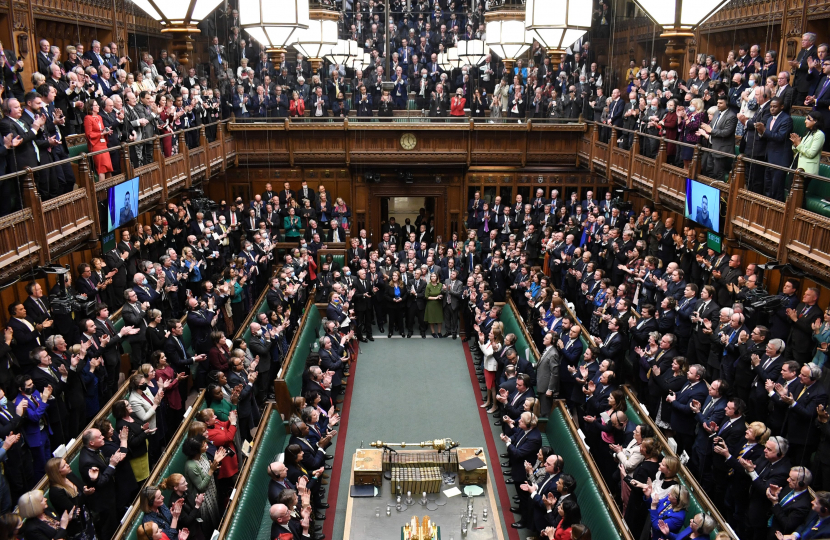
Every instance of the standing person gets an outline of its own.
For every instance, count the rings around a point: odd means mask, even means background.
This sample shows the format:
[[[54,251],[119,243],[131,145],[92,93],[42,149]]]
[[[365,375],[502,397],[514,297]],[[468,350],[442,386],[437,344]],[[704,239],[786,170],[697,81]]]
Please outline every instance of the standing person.
[[[50,405],[48,401],[52,393],[52,386],[47,384],[42,393],[37,391],[31,376],[27,375],[19,375],[16,380],[20,392],[15,400],[15,407],[19,407],[21,403],[26,402],[24,418],[21,427],[24,439],[32,454],[33,466],[33,477],[39,479],[44,475],[46,462],[51,454],[50,443],[51,428],[46,420],[46,412]],[[44,348],[36,348],[33,354],[44,351]]]
[[[430,325],[430,329],[433,337],[438,338],[440,333],[441,327],[444,321],[443,316],[443,311],[441,307],[441,301],[443,297],[442,287],[439,281],[437,273],[430,274],[429,282],[426,286],[425,294],[426,298],[426,305],[424,318],[426,323]]]
[[[459,323],[459,313],[463,292],[463,285],[459,279],[457,270],[453,268],[449,273],[449,278],[445,280],[442,289],[445,298],[443,304],[444,327],[445,331],[442,337],[447,337],[451,335],[453,339],[457,339]]]
[[[105,128],[102,117],[99,114],[100,107],[97,100],[91,98],[84,106],[85,117],[84,118],[84,131],[87,139],[89,150],[93,152],[107,149],[107,138],[112,132],[112,128]],[[93,161],[99,182],[103,182],[107,174],[113,172],[113,169],[109,153],[101,153],[93,156]]]
[[[391,338],[396,327],[402,338],[405,337],[404,326],[404,317],[406,290],[405,284],[401,280],[401,276],[399,271],[393,271],[390,280],[385,287],[385,294],[387,306],[388,320],[388,338]]]
[[[358,272],[358,279],[353,282],[355,290],[354,296],[355,308],[354,308],[357,315],[357,332],[358,340],[363,342],[374,341],[372,334],[371,318],[372,312],[372,300],[373,294],[371,281],[367,279],[366,272],[362,267]]]
[[[49,502],[57,513],[69,512],[71,517],[66,529],[66,536],[68,540],[86,540],[94,537],[95,531],[92,518],[86,506],[86,497],[95,491],[91,488],[85,488],[82,480],[74,473],[63,458],[55,457],[48,461],[46,467],[46,474],[49,481]]]
[[[484,356],[482,364],[482,368],[484,375],[486,391],[485,403],[479,406],[482,408],[487,408],[487,412],[492,414],[498,410],[496,399],[496,381],[500,366],[496,356],[501,357],[501,353],[503,346],[503,323],[497,321],[491,327],[489,336],[485,336],[483,332],[479,332],[478,336],[479,346]]]
[[[85,492],[90,488],[94,488],[94,492],[90,494],[87,502],[92,515],[96,530],[100,538],[111,538],[118,525],[118,514],[116,510],[116,467],[127,455],[127,446],[126,437],[121,438],[121,448],[106,459],[101,451],[106,442],[101,432],[94,427],[85,431],[82,437],[84,447],[81,451],[79,459],[79,467],[80,475],[84,482]]]
[[[183,442],[182,451],[188,459],[185,465],[185,471],[184,475],[189,485],[193,487],[196,493],[205,495],[202,507],[202,515],[205,530],[213,530],[217,527],[220,520],[222,511],[219,505],[214,477],[214,473],[220,468],[221,463],[228,453],[224,447],[217,448],[212,461],[208,461],[206,454],[208,447],[208,441],[201,436],[191,437]]]

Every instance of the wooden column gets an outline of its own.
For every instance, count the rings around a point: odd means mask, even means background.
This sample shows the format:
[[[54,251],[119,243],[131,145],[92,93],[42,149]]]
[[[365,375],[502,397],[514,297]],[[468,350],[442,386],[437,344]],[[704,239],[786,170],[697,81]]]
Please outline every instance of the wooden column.
[[[166,168],[165,157],[161,148],[161,143],[160,138],[157,137],[153,143],[154,161],[158,163],[160,176],[162,184],[162,201],[166,203],[168,199],[168,181],[169,179],[166,173]]]
[[[33,225],[36,242],[40,245],[39,256],[39,261],[41,265],[47,264],[51,260],[49,247],[45,227],[45,223],[42,205],[42,201],[37,191],[34,179],[34,174],[30,168],[27,168],[22,191],[23,198],[22,202],[23,208],[30,208],[33,216]],[[86,154],[83,154],[84,160],[86,162]]]
[[[219,123],[217,127],[217,137],[220,142],[220,150],[222,157],[222,172],[226,171],[227,167],[227,150],[225,142],[225,137],[224,132],[226,124],[224,123]]]
[[[189,151],[186,142],[185,134],[182,130],[178,135],[179,152],[183,154],[184,158],[186,173],[186,177],[185,184],[188,189],[192,187],[192,181],[190,165],[190,160]]]
[[[610,186],[612,184],[613,178],[611,167],[611,161],[612,149],[616,147],[617,141],[617,133],[616,128],[612,127],[611,136],[608,142],[607,148],[606,161],[606,177]]]
[[[592,124],[589,129],[591,130],[589,137],[590,141],[589,162],[588,166],[589,170],[593,173],[595,169],[593,158],[595,154],[596,150],[596,146],[598,139],[600,129],[594,124]]]
[[[98,204],[95,184],[89,173],[89,162],[85,159],[79,162],[79,178],[77,178],[77,183],[81,188],[86,190],[90,216],[93,222],[93,231],[89,241],[93,242],[97,242],[101,233],[100,218],[98,210]]]
[[[777,259],[782,264],[787,263],[788,251],[787,247],[790,242],[795,221],[795,213],[797,209],[802,207],[804,195],[804,183],[801,174],[802,170],[798,170],[794,175],[788,198],[785,203],[785,216],[783,228],[778,246]]]
[[[698,167],[699,167],[701,158],[701,150],[699,145],[694,148],[693,157],[691,161],[688,172],[688,178],[696,179]]]
[[[729,187],[729,191],[727,197],[727,216],[724,234],[726,238],[733,238],[733,225],[731,220],[731,216],[735,211],[737,200],[738,191],[746,184],[745,171],[745,167],[743,159],[743,155],[738,155],[734,169],[735,173]]]
[[[779,71],[788,71],[792,74],[793,70],[789,66],[788,61],[795,60],[801,48],[801,35],[806,32],[807,14],[809,2],[802,0],[785,0],[782,4],[783,8],[782,13],[782,25],[781,46],[779,50],[778,61]]]
[[[121,169],[124,174],[126,179],[130,179],[134,177],[134,170],[130,156],[130,149],[126,143],[122,143],[121,148]]]
[[[629,150],[629,154],[628,169],[626,179],[626,185],[628,189],[633,189],[633,175],[632,171],[634,164],[634,160],[635,156],[639,154],[640,142],[640,136],[637,132],[634,137],[633,145]]]
[[[200,129],[200,146],[204,149],[205,163],[205,176],[203,182],[203,188],[209,183],[211,175],[211,166],[210,159],[209,144],[206,137],[206,129],[203,125]]]
[[[659,193],[659,185],[658,178],[663,165],[666,162],[667,146],[665,139],[661,139],[657,155],[655,159],[655,171],[654,178],[652,178],[652,199],[655,204],[659,204],[660,200]]]

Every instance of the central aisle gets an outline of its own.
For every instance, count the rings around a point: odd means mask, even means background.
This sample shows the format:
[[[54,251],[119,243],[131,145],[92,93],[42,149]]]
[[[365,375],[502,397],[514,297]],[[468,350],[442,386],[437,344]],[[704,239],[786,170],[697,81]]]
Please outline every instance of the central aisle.
[[[367,449],[371,441],[414,442],[449,437],[463,445],[484,447],[491,475],[493,462],[498,456],[489,456],[479,413],[479,392],[473,390],[462,341],[449,339],[420,338],[417,334],[410,339],[375,337],[375,341],[362,345],[357,362],[348,380],[351,394],[348,409],[347,429],[344,447],[338,452],[343,458],[339,481],[339,492],[332,535],[327,535],[327,539],[342,538],[349,491],[351,458],[362,442]],[[500,478],[491,476],[493,482],[498,483]],[[383,489],[389,489],[385,480]]]

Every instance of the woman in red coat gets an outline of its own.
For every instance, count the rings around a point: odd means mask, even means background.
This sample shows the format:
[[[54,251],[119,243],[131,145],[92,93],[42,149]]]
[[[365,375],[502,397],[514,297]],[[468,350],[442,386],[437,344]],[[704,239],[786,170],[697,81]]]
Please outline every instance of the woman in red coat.
[[[451,99],[450,108],[450,112],[451,116],[460,117],[465,116],[464,109],[466,102],[466,98],[463,97],[463,89],[459,88],[456,93],[456,96]]]
[[[237,430],[237,414],[235,410],[230,412],[228,421],[222,421],[218,419],[212,409],[207,408],[199,412],[198,419],[206,425],[207,429],[205,436],[217,449],[221,447],[231,451],[222,461],[220,466],[218,478],[221,480],[235,476],[239,471],[237,455],[233,440]]]
[[[107,149],[107,138],[112,132],[111,128],[104,129],[103,120],[99,114],[100,107],[96,99],[90,99],[85,106],[84,130],[88,143],[88,151],[93,152]],[[104,153],[93,156],[94,166],[100,182],[106,178],[106,174],[113,171],[109,153]]]
[[[542,533],[550,540],[572,540],[572,527],[581,523],[581,512],[574,496],[570,496],[561,500],[557,509],[560,519],[556,526],[546,528]]]
[[[666,139],[673,140],[677,140],[678,132],[678,119],[676,109],[676,101],[672,99],[667,102],[667,111],[661,123],[663,130],[663,135]],[[667,142],[667,163],[674,163],[674,160],[676,152],[676,145]]]
[[[304,116],[305,108],[304,100],[302,99],[297,91],[294,91],[290,103],[290,116],[293,117]]]

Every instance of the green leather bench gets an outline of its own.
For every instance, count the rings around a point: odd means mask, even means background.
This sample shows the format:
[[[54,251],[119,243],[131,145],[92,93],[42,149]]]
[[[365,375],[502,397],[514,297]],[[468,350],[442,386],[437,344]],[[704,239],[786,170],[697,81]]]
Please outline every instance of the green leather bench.
[[[798,134],[801,138],[805,135],[807,130],[806,127],[806,116],[798,116],[792,115],[791,117],[793,125],[793,132]]]
[[[184,474],[185,466],[187,458],[182,451],[183,442],[187,439],[187,429],[182,432],[181,438],[177,441],[170,441],[177,446],[171,458],[158,473],[156,468],[152,470],[147,485],[156,485],[162,480],[174,473]],[[141,512],[138,497],[133,503],[133,507],[128,515],[131,516],[131,520],[120,536],[121,539],[136,540],[137,536],[137,528],[143,521],[143,512]],[[204,390],[201,395],[197,398],[195,410],[191,410],[190,414],[185,417],[183,421],[183,425],[189,425],[198,410],[205,408],[204,397]],[[171,503],[171,497],[172,491],[164,491],[165,503],[169,507]]]
[[[301,395],[302,391],[302,375],[305,368],[307,358],[312,346],[318,335],[322,320],[319,310],[312,303],[308,315],[304,324],[298,331],[296,346],[291,357],[286,359],[283,364],[288,361],[288,370],[282,376],[286,383],[291,397],[296,397]]]
[[[504,324],[504,335],[511,333],[515,334],[517,338],[515,345],[516,350],[521,357],[529,356],[528,360],[534,365],[540,360],[535,356],[533,349],[528,342],[522,329],[524,323],[517,318],[516,314],[509,303],[505,303],[502,307],[499,320]],[[529,355],[525,354],[529,350]]]
[[[681,477],[681,484],[689,490],[690,498],[689,507],[687,511],[687,516],[693,516],[704,511],[697,496],[695,488],[687,483],[685,478]],[[639,403],[627,398],[627,403],[628,407],[626,411],[626,415],[631,423],[639,425],[644,423],[643,417],[647,415],[640,407]],[[663,456],[677,456],[668,449],[664,449]],[[718,530],[711,532],[710,538],[714,539],[717,534]]]
[[[253,457],[252,469],[245,486],[234,496],[239,499],[236,509],[230,517],[231,521],[224,540],[270,540],[270,530],[272,523],[269,515],[270,505],[268,498],[268,486],[270,479],[267,473],[267,466],[274,461],[279,454],[283,452],[288,440],[285,425],[278,411],[274,409],[266,424],[261,424],[260,428],[264,427],[265,431],[262,442]]]
[[[553,448],[555,453],[562,456],[565,464],[564,472],[570,474],[575,478],[577,483],[576,496],[582,513],[583,523],[590,528],[592,537],[607,540],[622,538],[606,505],[605,499],[600,491],[597,480],[602,481],[594,478],[580,451],[576,440],[577,434],[572,432],[563,415],[563,409],[555,406],[548,419],[546,429],[546,436],[549,441],[555,441]]]
[[[811,211],[826,217],[830,217],[830,165],[824,164],[820,164],[819,169],[819,175],[829,180],[823,181],[815,179],[809,179],[805,193],[804,200],[804,209]]]

